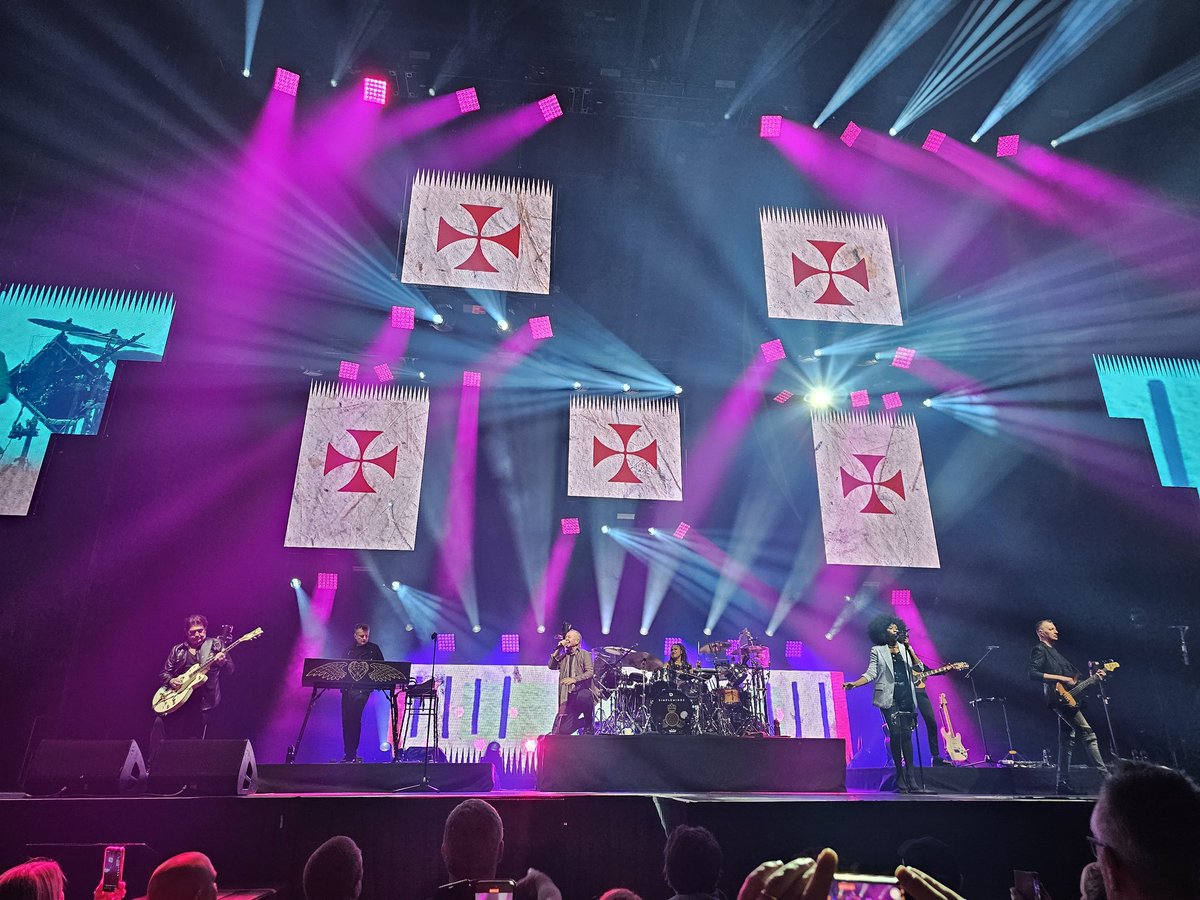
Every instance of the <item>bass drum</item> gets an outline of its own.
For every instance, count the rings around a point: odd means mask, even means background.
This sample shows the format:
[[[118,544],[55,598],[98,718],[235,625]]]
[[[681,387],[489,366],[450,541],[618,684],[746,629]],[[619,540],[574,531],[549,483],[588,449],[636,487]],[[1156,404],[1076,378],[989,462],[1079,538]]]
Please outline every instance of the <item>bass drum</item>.
[[[650,730],[662,734],[689,734],[695,732],[696,722],[695,705],[683,691],[661,682],[651,686],[650,699]]]

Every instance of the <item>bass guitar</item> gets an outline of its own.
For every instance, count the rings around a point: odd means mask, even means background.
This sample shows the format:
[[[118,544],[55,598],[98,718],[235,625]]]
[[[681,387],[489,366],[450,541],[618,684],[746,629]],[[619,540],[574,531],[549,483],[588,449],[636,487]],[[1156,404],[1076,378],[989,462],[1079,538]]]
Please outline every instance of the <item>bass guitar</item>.
[[[916,689],[920,689],[924,687],[927,678],[953,671],[960,671],[969,668],[968,663],[960,661],[941,666],[935,669],[918,672],[914,674],[914,685]]]
[[[1078,682],[1073,686],[1068,688],[1063,682],[1054,681],[1051,689],[1051,683],[1047,682],[1045,691],[1048,707],[1066,715],[1072,715],[1078,710],[1079,704],[1077,699],[1081,694],[1095,683],[1120,667],[1119,662],[1108,662],[1100,665],[1091,676]]]
[[[177,710],[191,697],[194,691],[208,680],[208,672],[215,661],[215,654],[203,663],[195,663],[181,675],[177,677],[183,680],[179,688],[172,688],[168,685],[158,689],[152,700],[153,711],[160,715],[167,715]],[[241,643],[256,639],[264,633],[260,626],[239,638],[220,652],[227,654]]]
[[[939,696],[939,705],[943,726],[939,731],[945,747],[947,757],[956,762],[965,762],[968,758],[968,753],[962,742],[960,733],[954,731],[948,708],[946,694],[942,692]]]

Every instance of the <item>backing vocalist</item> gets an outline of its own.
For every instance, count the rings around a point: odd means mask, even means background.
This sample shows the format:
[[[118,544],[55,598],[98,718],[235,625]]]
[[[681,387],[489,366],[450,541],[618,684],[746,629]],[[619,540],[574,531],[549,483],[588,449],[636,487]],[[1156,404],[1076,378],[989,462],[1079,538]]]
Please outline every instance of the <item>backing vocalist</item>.
[[[577,730],[582,734],[594,734],[594,709],[595,701],[592,689],[594,666],[592,655],[581,647],[581,635],[579,631],[572,629],[567,631],[550,657],[548,668],[559,672],[558,713],[553,730],[559,734],[572,734]]]

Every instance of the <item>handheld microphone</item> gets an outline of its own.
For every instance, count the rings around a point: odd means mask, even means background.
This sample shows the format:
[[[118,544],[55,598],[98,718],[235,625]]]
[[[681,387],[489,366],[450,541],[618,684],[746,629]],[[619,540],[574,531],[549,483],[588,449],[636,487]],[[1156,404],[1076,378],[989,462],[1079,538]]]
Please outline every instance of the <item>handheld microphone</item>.
[[[436,641],[438,637],[439,636],[437,632],[435,632],[431,634],[431,640],[435,640]]]

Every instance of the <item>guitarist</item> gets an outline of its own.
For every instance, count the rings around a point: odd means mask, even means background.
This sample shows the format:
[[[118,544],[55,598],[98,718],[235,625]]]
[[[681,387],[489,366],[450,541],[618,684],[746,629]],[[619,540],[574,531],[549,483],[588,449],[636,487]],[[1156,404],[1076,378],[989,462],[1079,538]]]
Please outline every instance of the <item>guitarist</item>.
[[[184,641],[171,648],[160,674],[161,686],[176,689],[182,685],[182,676],[192,665],[214,659],[206,680],[178,710],[169,715],[159,715],[154,723],[150,742],[152,759],[162,739],[204,739],[211,712],[221,703],[220,674],[223,669],[232,673],[234,669],[233,661],[226,657],[221,637],[209,638],[207,634],[208,620],[202,615],[194,614],[185,619],[186,636]]]
[[[1036,622],[1037,644],[1032,648],[1028,673],[1031,680],[1041,682],[1047,697],[1051,697],[1056,681],[1069,689],[1077,684],[1083,674],[1055,648],[1060,636],[1055,625],[1049,618]],[[1056,704],[1053,709],[1058,719],[1058,729],[1057,792],[1061,794],[1075,794],[1075,790],[1069,781],[1069,767],[1073,749],[1078,737],[1082,736],[1084,745],[1091,762],[1104,773],[1108,772],[1099,750],[1097,738],[1081,709],[1067,710]],[[1106,673],[1101,669],[1097,677],[1103,677]]]
[[[949,761],[940,755],[940,745],[938,737],[939,724],[933,706],[926,689],[926,683],[922,676],[929,670],[912,647],[907,626],[900,620],[900,640],[912,656],[916,704],[927,731],[927,740],[930,756],[930,764],[936,766],[950,765]]]

